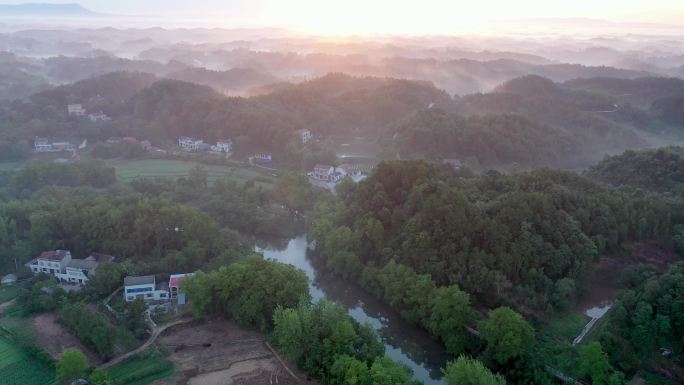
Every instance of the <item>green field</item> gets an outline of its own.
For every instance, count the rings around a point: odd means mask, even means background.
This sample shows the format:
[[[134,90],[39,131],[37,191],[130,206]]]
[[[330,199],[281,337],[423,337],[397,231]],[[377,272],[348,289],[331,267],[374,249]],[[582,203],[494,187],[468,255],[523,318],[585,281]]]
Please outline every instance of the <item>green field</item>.
[[[115,168],[117,176],[120,180],[125,181],[138,177],[178,177],[187,176],[192,168],[199,166],[203,167],[207,172],[209,181],[214,181],[219,178],[226,177],[234,180],[238,183],[243,183],[252,180],[262,185],[271,185],[275,180],[271,175],[252,168],[202,164],[197,162],[177,160],[150,159],[148,160],[143,160],[113,161],[108,163]]]
[[[38,360],[4,337],[0,336],[0,385],[52,385],[54,382],[55,373],[52,365]]]
[[[132,357],[108,369],[113,381],[113,385],[146,385],[163,378],[170,376],[174,373],[174,367],[172,363],[157,353],[153,353],[145,355]]]

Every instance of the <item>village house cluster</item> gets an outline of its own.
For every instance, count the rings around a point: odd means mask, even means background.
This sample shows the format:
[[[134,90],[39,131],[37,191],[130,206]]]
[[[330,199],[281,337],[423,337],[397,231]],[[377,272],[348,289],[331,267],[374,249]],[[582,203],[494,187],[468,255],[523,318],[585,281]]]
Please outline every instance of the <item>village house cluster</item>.
[[[92,123],[111,121],[112,119],[101,111],[93,113],[88,114],[85,108],[80,104],[67,104],[67,112],[69,116],[83,117],[87,117]]]
[[[233,145],[232,140],[228,139],[217,141],[215,145],[210,145],[202,140],[185,136],[178,137],[178,145],[181,150],[187,152],[206,152],[218,154],[225,154],[228,158],[232,153]]]
[[[308,176],[312,179],[317,181],[333,183],[338,183],[347,176],[351,177],[354,181],[358,181],[364,178],[363,174],[359,168],[350,164],[346,163],[336,167],[331,165],[319,164],[314,167],[313,171],[308,173]]]
[[[175,300],[179,305],[183,305],[187,303],[187,297],[182,288],[183,283],[186,278],[193,275],[192,273],[187,273],[183,274],[174,274],[169,277],[169,281],[157,282],[154,275],[140,276],[128,276],[124,278],[123,298],[127,303],[139,299],[143,299],[149,305],[160,305]]]
[[[35,137],[34,142],[34,152],[60,152],[74,151],[78,148],[76,145],[68,142],[50,142],[47,138],[39,137]]]
[[[25,264],[34,274],[44,273],[53,276],[63,282],[82,285],[86,284],[95,272],[100,263],[114,261],[115,257],[107,254],[94,253],[84,259],[80,259],[72,258],[70,250],[57,250],[53,251],[44,251],[41,255]]]

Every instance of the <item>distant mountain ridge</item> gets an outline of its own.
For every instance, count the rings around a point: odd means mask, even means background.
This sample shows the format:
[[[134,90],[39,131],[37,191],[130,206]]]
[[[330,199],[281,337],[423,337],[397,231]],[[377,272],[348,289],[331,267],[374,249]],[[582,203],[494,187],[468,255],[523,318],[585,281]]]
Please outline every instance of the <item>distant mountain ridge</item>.
[[[47,16],[70,17],[98,17],[107,16],[104,14],[98,13],[85,8],[79,4],[75,3],[52,4],[44,3],[25,3],[23,4],[0,4],[0,15],[7,16]]]

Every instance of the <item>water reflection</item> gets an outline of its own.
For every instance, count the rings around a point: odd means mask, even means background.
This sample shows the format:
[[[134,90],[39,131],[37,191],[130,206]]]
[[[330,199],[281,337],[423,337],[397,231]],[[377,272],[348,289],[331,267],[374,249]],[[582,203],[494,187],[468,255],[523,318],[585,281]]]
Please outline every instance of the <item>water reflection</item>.
[[[355,285],[325,273],[311,255],[307,255],[307,240],[305,235],[284,242],[273,243],[269,240],[266,244],[257,246],[256,250],[263,253],[266,258],[271,258],[297,267],[306,272],[310,282],[310,291],[313,301],[324,298],[341,304],[356,321],[370,323],[377,331],[385,347],[387,355],[412,369],[415,377],[428,385],[443,385],[440,368],[444,366],[449,358],[442,345],[432,339],[430,335],[422,329],[404,321],[399,314]]]

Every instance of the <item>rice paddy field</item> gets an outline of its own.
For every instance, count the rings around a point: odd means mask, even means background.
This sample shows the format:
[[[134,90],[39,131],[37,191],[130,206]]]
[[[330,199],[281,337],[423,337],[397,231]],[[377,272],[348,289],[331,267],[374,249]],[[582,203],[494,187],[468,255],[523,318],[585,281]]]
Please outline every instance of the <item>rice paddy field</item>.
[[[55,369],[48,363],[38,360],[8,339],[0,334],[0,385],[54,385]]]
[[[269,186],[275,183],[275,179],[270,175],[256,169],[241,167],[234,167],[219,165],[209,165],[196,162],[179,160],[151,159],[145,159],[141,160],[129,160],[113,161],[109,164],[115,168],[118,180],[127,181],[139,177],[180,177],[187,176],[194,167],[199,166],[203,167],[207,172],[209,181],[212,182],[219,178],[227,177],[241,184],[253,180],[258,184]]]
[[[114,385],[146,385],[170,376],[174,373],[174,364],[155,352],[147,355],[137,356],[128,359],[110,368],[108,371],[112,378]]]

